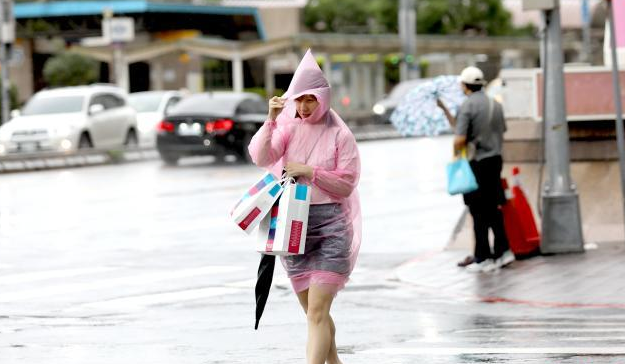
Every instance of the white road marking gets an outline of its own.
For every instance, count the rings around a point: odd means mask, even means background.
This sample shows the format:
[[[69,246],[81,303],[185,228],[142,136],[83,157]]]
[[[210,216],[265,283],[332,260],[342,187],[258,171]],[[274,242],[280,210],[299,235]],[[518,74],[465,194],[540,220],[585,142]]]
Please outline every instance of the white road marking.
[[[64,295],[107,288],[116,288],[120,286],[137,285],[148,285],[162,281],[206,275],[225,273],[229,273],[244,270],[244,267],[234,266],[208,266],[204,267],[173,271],[163,271],[143,273],[135,276],[122,276],[89,282],[73,283],[61,285],[52,285],[23,291],[11,292],[4,292],[0,297],[0,302],[7,302],[47,297],[57,295]]]
[[[489,332],[498,331],[496,332],[511,333],[515,332],[524,333],[569,333],[573,332],[588,333],[602,333],[621,332],[625,332],[625,328],[613,328],[609,327],[599,328],[588,328],[581,327],[577,328],[491,328],[477,329],[459,330],[454,333],[464,333]]]
[[[594,337],[576,337],[558,338],[558,341],[600,341],[604,342],[609,341],[621,341],[625,342],[625,336],[608,336],[610,337],[602,336],[596,336]]]
[[[498,324],[504,326],[548,326],[557,327],[568,326],[572,327],[587,326],[612,326],[623,327],[625,326],[625,322],[590,322],[578,321],[574,322],[552,321],[511,321]]]
[[[499,348],[487,347],[449,347],[427,348],[382,348],[362,351],[363,354],[405,355],[458,355],[501,354],[567,354],[590,355],[618,355],[625,354],[625,347],[575,347],[503,347]]]

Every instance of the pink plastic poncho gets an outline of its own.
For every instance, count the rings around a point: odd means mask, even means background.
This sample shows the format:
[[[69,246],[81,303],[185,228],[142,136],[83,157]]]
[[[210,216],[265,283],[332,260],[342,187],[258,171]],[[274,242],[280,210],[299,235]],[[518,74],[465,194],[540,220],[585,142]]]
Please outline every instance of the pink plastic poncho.
[[[338,232],[344,239],[348,239],[347,253],[350,266],[340,273],[320,269],[300,271],[287,270],[295,291],[300,292],[305,290],[312,284],[322,286],[327,290],[335,293],[344,287],[355,265],[361,241],[361,215],[359,197],[356,187],[360,177],[360,160],[355,138],[342,119],[330,107],[330,86],[309,49],[296,70],[288,90],[282,97],[286,99],[285,107],[275,121],[267,120],[252,139],[248,149],[255,164],[268,170],[277,176],[282,175],[284,166],[290,161],[310,165],[314,170],[312,179],[301,177],[297,181],[312,186],[311,205],[334,203],[340,204],[339,216],[333,218],[340,220],[343,231]],[[297,116],[294,99],[306,94],[314,95],[320,104],[309,117],[302,119]],[[283,257],[282,262],[286,269],[288,257]]]

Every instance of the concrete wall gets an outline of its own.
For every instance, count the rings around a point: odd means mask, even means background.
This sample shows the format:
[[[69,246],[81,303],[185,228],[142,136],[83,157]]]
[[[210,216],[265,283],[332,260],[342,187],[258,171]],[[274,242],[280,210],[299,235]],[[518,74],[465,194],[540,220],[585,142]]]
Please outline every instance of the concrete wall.
[[[203,91],[202,57],[196,55],[176,53],[163,56],[154,59],[149,62],[150,66],[151,90],[177,90],[183,88],[189,89],[190,91],[197,92]]]
[[[19,39],[13,47],[13,57],[9,67],[10,81],[17,87],[18,93],[18,98],[20,102],[26,101],[33,93],[33,82],[32,47],[30,41]]]
[[[266,39],[273,39],[287,37],[299,34],[300,30],[300,9],[296,8],[266,8],[264,9],[259,9],[261,19],[264,29]]]

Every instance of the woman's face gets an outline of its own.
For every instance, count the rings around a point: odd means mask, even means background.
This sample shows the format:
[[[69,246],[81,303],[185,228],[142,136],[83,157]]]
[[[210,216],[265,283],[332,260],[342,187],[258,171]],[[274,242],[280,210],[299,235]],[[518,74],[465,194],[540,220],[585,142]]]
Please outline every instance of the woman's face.
[[[296,109],[301,118],[305,118],[310,117],[315,110],[319,105],[319,103],[314,95],[303,95],[296,99],[295,98]]]

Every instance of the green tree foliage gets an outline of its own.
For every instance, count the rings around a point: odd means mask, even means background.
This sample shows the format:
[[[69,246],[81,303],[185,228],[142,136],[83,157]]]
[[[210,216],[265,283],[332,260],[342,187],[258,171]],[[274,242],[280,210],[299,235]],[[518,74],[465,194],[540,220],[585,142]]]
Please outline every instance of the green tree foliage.
[[[74,53],[66,52],[52,57],[46,61],[43,70],[44,79],[48,85],[54,87],[83,85],[92,83],[98,80],[99,66],[97,62],[84,56]]]
[[[397,1],[393,0],[311,0],[306,6],[304,10],[304,22],[306,26],[315,31],[328,32],[373,33],[380,33],[394,31],[388,26],[394,26],[396,29],[397,15]]]
[[[472,33],[495,36],[508,35],[513,34],[513,29],[511,21],[511,15],[504,7],[501,0],[432,0],[426,1],[422,0],[418,1],[417,14],[417,33],[442,34],[457,34]]]
[[[509,35],[531,35],[534,31],[532,27],[524,27],[520,29],[515,29],[512,24],[511,15],[503,5],[501,0],[417,0],[417,32],[421,34],[475,34],[496,36]],[[307,27],[314,31],[329,32],[349,32],[370,33],[397,32],[397,16],[399,0],[311,0],[304,10],[304,21]]]

